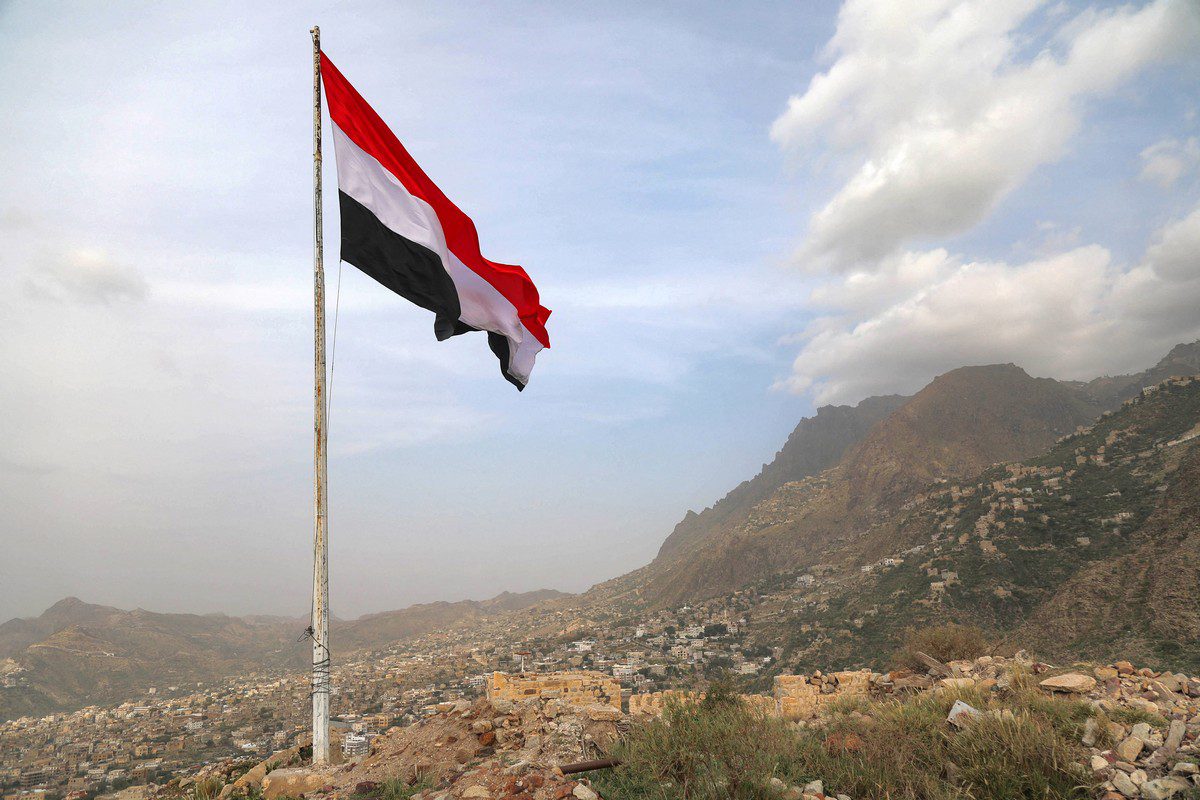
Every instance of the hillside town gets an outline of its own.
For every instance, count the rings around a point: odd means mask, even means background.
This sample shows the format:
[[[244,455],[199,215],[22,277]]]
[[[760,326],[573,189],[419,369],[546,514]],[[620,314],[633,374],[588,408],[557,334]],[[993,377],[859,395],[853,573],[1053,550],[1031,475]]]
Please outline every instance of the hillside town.
[[[736,597],[726,602],[656,614],[634,625],[562,641],[523,639],[513,642],[507,626],[494,629],[460,629],[423,636],[376,654],[351,656],[334,669],[333,724],[344,732],[343,743],[350,753],[390,727],[408,724],[436,712],[439,704],[480,696],[493,672],[528,674],[569,670],[600,671],[611,676],[624,696],[698,684],[725,669],[753,675],[771,661],[771,653],[745,644],[746,619],[737,615],[737,607],[750,607],[750,600]],[[6,800],[90,795],[163,780],[200,769],[209,762],[240,756],[250,760],[293,745],[307,728],[310,709],[308,676],[262,673],[192,690],[176,686],[150,688],[144,697],[111,708],[89,707],[75,712],[0,722],[0,784]]]
[[[1195,378],[1174,378],[1144,391],[1120,412],[1062,439],[1048,454],[1028,462],[999,464],[969,482],[940,481],[904,506],[902,524],[917,533],[896,539],[907,546],[851,568],[823,562],[768,578],[749,588],[674,608],[649,611],[619,593],[609,602],[554,602],[538,604],[520,613],[456,624],[398,642],[383,650],[340,657],[333,673],[333,720],[347,758],[369,752],[374,740],[389,730],[431,717],[449,704],[472,701],[497,686],[495,675],[526,676],[575,673],[606,676],[614,688],[607,701],[630,711],[654,705],[664,691],[696,692],[720,676],[734,676],[746,689],[763,691],[812,664],[823,648],[842,643],[856,655],[835,661],[839,667],[860,668],[869,662],[866,636],[885,618],[883,598],[908,598],[907,609],[931,613],[969,586],[1003,602],[1010,590],[979,571],[979,563],[1007,564],[1023,558],[1053,558],[1056,565],[1122,546],[1122,533],[1140,525],[1151,507],[1137,498],[1160,493],[1163,466],[1195,443],[1197,426],[1177,418],[1200,394]],[[141,696],[124,704],[0,722],[0,786],[5,800],[85,797],[195,774],[213,763],[237,759],[248,764],[299,743],[309,728],[309,677],[284,671],[244,675],[217,684],[147,687]],[[1135,426],[1121,415],[1162,397],[1175,401],[1137,417]],[[778,498],[760,513],[779,513]]]

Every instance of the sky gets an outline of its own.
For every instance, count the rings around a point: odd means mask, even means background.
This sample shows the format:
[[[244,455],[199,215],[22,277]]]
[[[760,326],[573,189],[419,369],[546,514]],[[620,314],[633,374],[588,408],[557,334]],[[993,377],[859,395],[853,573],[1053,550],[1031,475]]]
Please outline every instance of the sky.
[[[125,4],[0,2],[0,323],[1,618],[34,615],[63,596],[163,611],[307,614],[312,581],[312,293],[311,24],[320,24],[324,49],[447,194],[475,220],[485,256],[526,267],[551,310],[550,339],[523,394],[501,379],[481,334],[435,342],[431,317],[337,260],[337,213],[325,215],[332,365],[329,469],[332,613],[341,616],[546,587],[576,592],[647,562],[686,510],[706,507],[769,460],[798,421],[823,404],[852,404],[871,394],[916,391],[936,375],[965,364],[1015,362],[1034,375],[1080,379],[1143,369],[1200,328],[1200,2],[1168,0],[1122,4],[1012,0],[848,0],[842,3],[586,3]],[[326,191],[336,186],[333,158],[326,159]]]

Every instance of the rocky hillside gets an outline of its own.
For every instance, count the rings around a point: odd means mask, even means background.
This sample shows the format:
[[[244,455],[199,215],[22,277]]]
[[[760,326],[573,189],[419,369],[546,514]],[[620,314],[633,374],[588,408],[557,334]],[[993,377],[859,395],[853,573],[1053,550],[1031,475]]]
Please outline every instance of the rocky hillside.
[[[722,594],[824,557],[841,560],[851,553],[890,551],[897,542],[891,521],[897,510],[932,481],[972,475],[995,463],[1029,458],[1047,450],[1059,437],[1089,423],[1148,385],[1171,375],[1200,373],[1200,343],[1177,346],[1153,368],[1133,375],[1100,378],[1087,383],[1034,378],[1012,364],[960,368],[939,377],[913,397],[872,398],[855,407],[826,408],[799,426],[772,464],[700,515],[690,514],[667,539],[657,558],[645,568],[598,588],[598,594],[610,599],[615,592],[632,593],[655,606],[675,605]],[[853,541],[852,551],[837,555]]]
[[[151,686],[167,692],[168,687],[213,680],[240,672],[303,665],[303,651],[294,641],[301,622],[274,618],[240,618],[223,615],[161,614],[138,609],[127,611],[66,598],[35,619],[17,619],[0,626],[0,641],[4,642],[5,656],[0,662],[0,719],[140,696]]]
[[[967,479],[937,480],[858,536],[797,571],[761,582],[768,595],[759,614],[777,614],[778,621],[761,629],[763,639],[782,646],[784,664],[803,665],[844,659],[848,663],[873,664],[893,650],[903,629],[949,619],[979,625],[1001,639],[1037,642],[1051,656],[1105,658],[1123,653],[1192,669],[1200,663],[1198,616],[1192,599],[1200,586],[1197,497],[1200,493],[1200,379],[1168,381],[1034,458],[993,466]]]
[[[484,601],[439,602],[413,605],[404,609],[363,616],[355,620],[333,624],[331,634],[339,648],[355,650],[376,650],[403,639],[460,624],[482,621],[509,613],[522,611],[538,604],[572,596],[555,590],[536,590],[523,593],[506,592]]]
[[[1052,444],[1055,439],[1091,421],[1099,411],[1073,390],[1053,380],[1033,378],[1013,365],[962,368],[940,377],[872,428],[863,440],[849,448],[836,466],[810,478],[785,484],[739,518],[709,536],[685,558],[651,565],[643,592],[651,603],[671,605],[728,592],[769,574],[803,565],[867,533],[886,548],[890,532],[879,524],[929,481],[973,473],[989,463],[1034,455]]]
[[[308,620],[277,617],[233,617],[224,615],[163,614],[138,609],[128,611],[66,597],[37,618],[12,620],[0,625],[0,720],[77,708],[88,704],[113,703],[144,695],[150,687],[166,692],[233,676],[281,669],[298,670],[307,666],[312,650],[298,638]],[[522,593],[505,592],[489,600],[423,604],[348,621],[333,620],[331,635],[340,652],[381,650],[394,642],[464,622],[494,620],[567,595],[551,589]]]

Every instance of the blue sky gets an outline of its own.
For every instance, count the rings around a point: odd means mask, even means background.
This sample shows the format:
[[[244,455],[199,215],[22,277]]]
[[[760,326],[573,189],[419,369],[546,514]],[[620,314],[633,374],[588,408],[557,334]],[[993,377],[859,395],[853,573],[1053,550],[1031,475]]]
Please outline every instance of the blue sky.
[[[0,617],[34,613],[65,594],[125,606],[198,611],[306,613],[311,535],[311,343],[310,24],[321,24],[325,49],[445,191],[476,220],[487,256],[526,266],[551,310],[551,342],[523,395],[500,379],[482,336],[434,342],[431,319],[347,266],[342,273],[330,454],[333,611],[341,615],[546,586],[575,591],[646,562],[686,508],[701,508],[756,471],[814,405],[916,388],[960,364],[1014,361],[1035,374],[1070,378],[1142,368],[1175,342],[1200,336],[1198,64],[1200,13],[1189,0],[1120,5],[926,0],[908,3],[429,4],[124,6],[0,4],[5,84],[0,90],[0,268],[6,434],[0,442],[0,500],[9,508]],[[336,214],[327,215],[331,298],[336,285]]]

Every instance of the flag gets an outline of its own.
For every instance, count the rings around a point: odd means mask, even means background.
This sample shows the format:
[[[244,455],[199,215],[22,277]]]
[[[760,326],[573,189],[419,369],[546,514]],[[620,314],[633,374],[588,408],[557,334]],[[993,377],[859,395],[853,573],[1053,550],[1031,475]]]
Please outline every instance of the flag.
[[[541,305],[536,286],[520,266],[496,263],[483,257],[474,223],[429,178],[377,114],[322,51],[320,64],[335,145],[341,226],[341,258],[406,299],[435,313],[434,331],[438,341],[469,331],[486,331],[491,349],[499,359],[502,374],[520,390],[526,386],[538,352],[550,346],[546,325],[550,310]]]

